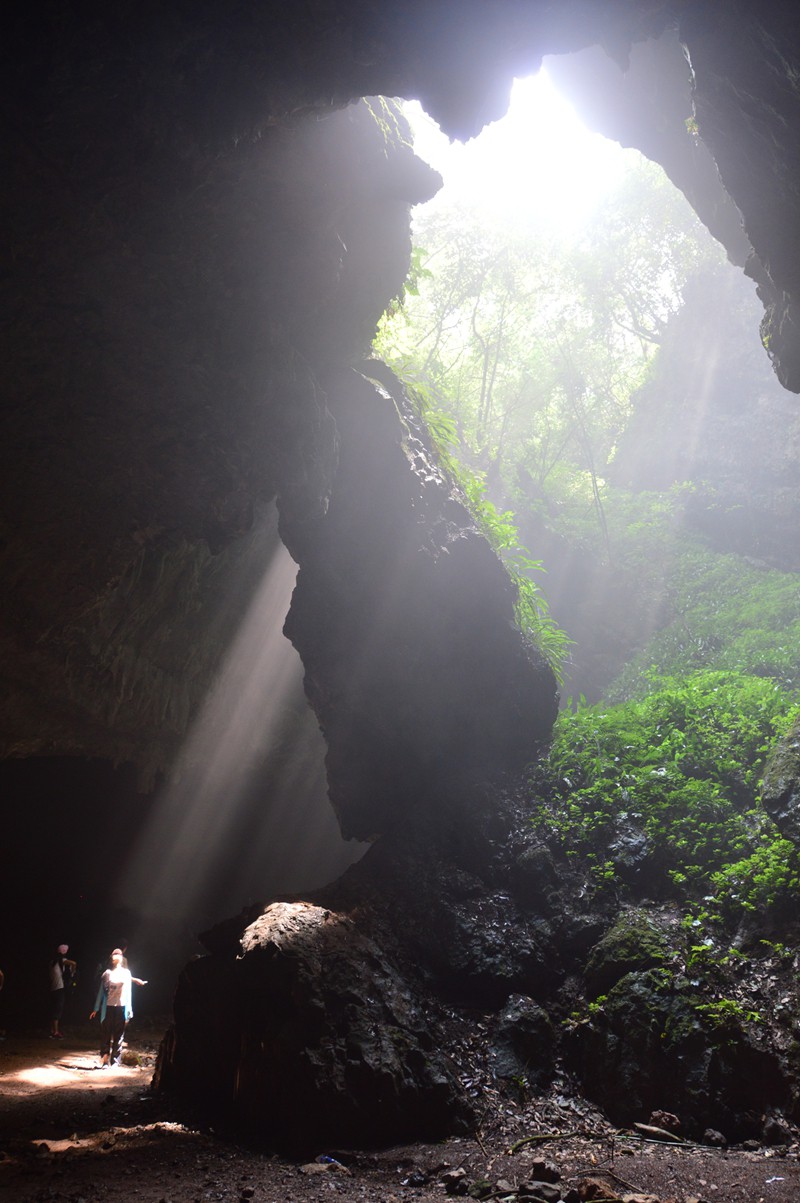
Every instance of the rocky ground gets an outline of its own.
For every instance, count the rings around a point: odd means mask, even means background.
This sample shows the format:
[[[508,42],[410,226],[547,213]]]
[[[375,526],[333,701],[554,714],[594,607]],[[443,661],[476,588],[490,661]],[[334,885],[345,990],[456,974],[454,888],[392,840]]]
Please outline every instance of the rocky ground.
[[[193,1203],[206,1200],[284,1203],[337,1199],[344,1203],[426,1203],[460,1195],[468,1198],[568,1200],[618,1200],[687,1203],[691,1200],[787,1203],[800,1197],[800,1145],[718,1149],[687,1143],[673,1145],[613,1129],[598,1111],[571,1093],[561,1077],[545,1096],[512,1098],[496,1089],[477,1060],[471,1066],[468,1047],[458,1070],[474,1076],[472,1088],[481,1108],[480,1127],[474,1136],[372,1151],[320,1149],[316,1157],[297,1163],[242,1146],[214,1130],[177,1115],[170,1101],[152,1097],[148,1088],[160,1034],[158,1023],[133,1036],[126,1067],[100,1071],[91,1027],[69,1035],[60,1045],[38,1034],[10,1035],[0,1046],[2,1109],[0,1113],[0,1199],[23,1203],[139,1200],[143,1203]]]

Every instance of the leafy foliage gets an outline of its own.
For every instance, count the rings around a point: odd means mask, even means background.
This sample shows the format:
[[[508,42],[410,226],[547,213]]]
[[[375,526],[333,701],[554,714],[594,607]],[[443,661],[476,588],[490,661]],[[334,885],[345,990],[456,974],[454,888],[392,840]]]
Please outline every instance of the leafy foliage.
[[[537,581],[537,576],[545,571],[541,562],[533,559],[521,545],[514,515],[511,511],[499,511],[487,496],[485,478],[460,462],[453,453],[456,437],[454,424],[450,418],[432,408],[427,390],[407,384],[407,392],[422,419],[436,448],[439,463],[462,492],[475,521],[495,550],[501,557],[517,591],[516,618],[519,627],[544,656],[552,668],[559,682],[563,681],[563,669],[572,642],[551,616],[547,601]]]
[[[376,348],[400,376],[410,381],[443,463],[465,493],[472,512],[518,582],[520,622],[555,663],[563,662],[568,642],[550,618],[541,590],[542,564],[520,547],[517,530],[553,532],[581,554],[599,555],[631,583],[631,612],[642,616],[638,653],[598,707],[581,706],[560,718],[549,760],[534,772],[531,803],[539,832],[592,873],[599,890],[638,889],[623,862],[626,841],[637,840],[646,866],[642,891],[669,893],[690,905],[688,962],[698,972],[718,954],[702,936],[709,926],[749,910],[775,915],[800,888],[800,863],[758,804],[758,781],[768,747],[787,725],[800,681],[800,595],[795,574],[775,572],[737,555],[712,553],[686,517],[699,492],[720,486],[681,478],[685,445],[701,428],[686,416],[704,416],[703,439],[714,426],[704,389],[716,345],[708,336],[687,357],[678,380],[667,349],[686,339],[692,310],[676,322],[684,297],[705,296],[703,283],[724,276],[721,254],[679,195],[657,170],[646,164],[630,171],[583,235],[558,245],[523,225],[493,228],[474,209],[434,206],[417,226],[418,248],[404,297],[383,321]],[[729,360],[718,403],[724,416],[735,383],[743,386],[738,409],[745,413],[759,385],[741,354]],[[626,478],[639,484],[638,492],[609,484],[623,478],[625,440],[646,444],[649,455]],[[718,454],[728,475],[735,471],[737,443]],[[721,1005],[704,1016],[712,1025],[732,1017],[733,1008]],[[675,453],[666,465],[662,449],[672,421]],[[661,405],[665,383],[673,389],[673,409]],[[650,492],[655,468],[663,491]]]
[[[607,506],[612,543],[618,549],[620,563],[643,584],[641,605],[666,609],[663,625],[606,692],[611,701],[643,696],[659,678],[686,675],[706,669],[730,670],[770,678],[789,690],[800,688],[800,595],[796,575],[755,564],[738,555],[712,553],[682,527],[680,493],[632,496],[616,491]]]
[[[775,863],[788,851],[756,801],[759,775],[771,743],[789,724],[794,706],[789,695],[771,681],[738,673],[701,672],[685,680],[669,678],[640,702],[584,707],[560,717],[550,758],[535,781],[534,823],[565,850],[594,864],[597,880],[619,882],[613,847],[622,827],[640,831],[648,843],[648,889],[670,886],[680,894],[707,893],[709,889],[746,891],[769,904],[792,876],[775,880]]]
[[[461,459],[513,488],[521,469],[537,493],[557,501],[588,481],[596,509],[602,508],[597,493],[603,469],[629,416],[631,394],[643,381],[667,322],[680,304],[685,279],[706,258],[720,255],[682,198],[658,170],[644,162],[632,168],[580,238],[556,243],[521,225],[496,228],[478,210],[437,204],[418,222],[417,237],[427,252],[417,252],[403,306],[393,308],[381,326],[376,350],[401,375],[410,369],[456,426]]]

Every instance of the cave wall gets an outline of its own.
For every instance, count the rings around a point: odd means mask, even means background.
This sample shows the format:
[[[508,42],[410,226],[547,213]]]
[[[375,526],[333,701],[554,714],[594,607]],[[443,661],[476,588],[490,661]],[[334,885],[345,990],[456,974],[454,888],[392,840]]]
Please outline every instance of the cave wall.
[[[58,751],[133,759],[151,771],[171,762],[234,630],[242,606],[234,581],[258,573],[254,535],[266,500],[279,496],[283,536],[301,564],[301,585],[289,629],[308,662],[308,689],[329,739],[339,807],[350,790],[358,796],[353,829],[386,823],[386,806],[369,795],[397,798],[429,780],[439,747],[453,760],[471,744],[467,696],[487,699],[493,734],[480,732],[474,758],[493,770],[533,749],[553,706],[554,686],[518,635],[507,637],[511,598],[462,512],[453,538],[445,492],[419,525],[420,479],[413,455],[396,456],[409,432],[407,419],[376,420],[375,449],[348,442],[363,426],[347,410],[387,414],[379,389],[365,402],[363,382],[341,383],[366,346],[383,306],[400,289],[409,254],[409,205],[429,196],[439,180],[411,154],[402,125],[381,103],[344,107],[362,95],[416,96],[452,136],[469,137],[505,109],[512,75],[534,71],[544,56],[595,46],[626,67],[633,47],[674,30],[687,51],[697,128],[742,219],[767,313],[766,340],[784,382],[800,389],[793,310],[800,283],[797,249],[796,19],[780,4],[582,2],[550,3],[357,0],[263,7],[207,0],[202,4],[34,5],[11,18],[3,52],[8,169],[0,203],[4,231],[0,552],[6,585],[0,608],[3,662],[2,753],[18,755]],[[397,539],[392,570],[406,563],[411,531],[421,536],[404,599],[416,622],[381,659],[382,687],[355,698],[353,603],[374,616],[387,566],[382,538]],[[675,162],[673,137],[688,87],[685,73],[674,105],[636,105],[635,93],[608,119],[608,133],[636,106],[639,120],[624,136],[656,158]],[[501,631],[516,685],[504,698],[495,666],[462,655],[479,631]],[[480,565],[462,571],[460,555],[468,546],[491,579],[480,621],[463,623],[465,582]],[[383,478],[353,490],[372,455],[401,465],[394,496]],[[747,250],[729,205],[720,232],[735,259]],[[352,751],[367,748],[363,781],[351,780]],[[423,632],[434,607],[440,633],[435,648]],[[653,124],[670,108],[670,137]],[[637,87],[653,86],[654,74],[636,73]],[[351,563],[347,589],[336,563]],[[385,620],[384,649],[396,627]],[[333,634],[321,653],[319,630]]]
[[[135,159],[125,175],[98,176],[96,162],[73,162],[67,197],[52,187],[53,163],[18,154],[13,188],[3,193],[16,251],[4,282],[6,323],[2,458],[3,656],[7,683],[3,705],[3,751],[17,756],[54,750],[134,760],[149,777],[168,766],[269,561],[269,521],[264,504],[277,493],[299,522],[324,512],[337,451],[335,427],[321,383],[331,363],[365,348],[385,298],[400,289],[408,261],[408,202],[428,195],[439,179],[364,105],[317,120],[301,119],[250,144],[185,165],[185,179],[143,172]],[[68,147],[58,143],[59,168],[64,173]]]
[[[365,375],[343,374],[327,395],[342,443],[327,514],[315,522],[281,521],[285,539],[301,566],[285,630],[299,651],[306,670],[306,688],[328,742],[327,766],[330,796],[346,836],[365,839],[405,822],[458,781],[521,770],[548,736],[556,716],[556,680],[543,655],[522,636],[514,621],[515,590],[496,553],[477,530],[462,498],[437,465],[428,440],[399,383],[383,365],[365,365],[364,372],[378,370],[393,394]]]
[[[734,261],[755,280],[765,312],[761,327],[762,340],[781,383],[793,392],[800,392],[800,316],[797,309],[800,292],[800,265],[795,234],[799,220],[800,153],[795,133],[800,115],[800,18],[793,8],[775,0],[755,6],[743,0],[696,0],[692,3],[660,6],[661,29],[642,39],[605,46],[606,56],[595,46],[568,60],[550,60],[551,73],[591,127],[660,163]]]

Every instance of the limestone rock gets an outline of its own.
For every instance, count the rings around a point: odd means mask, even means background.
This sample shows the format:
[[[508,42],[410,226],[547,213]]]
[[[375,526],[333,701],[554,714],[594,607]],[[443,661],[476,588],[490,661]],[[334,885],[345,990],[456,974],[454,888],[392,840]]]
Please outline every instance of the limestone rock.
[[[698,1006],[701,1001],[686,984],[663,978],[658,971],[628,973],[610,991],[601,1010],[586,1023],[579,1025],[566,1041],[567,1058],[582,1078],[588,1093],[619,1123],[634,1123],[639,1115],[651,1113],[656,1106],[682,1115],[687,1134],[698,1136],[710,1125],[725,1130],[731,1139],[742,1139],[760,1132],[762,1112],[768,1107],[780,1106],[788,1097],[788,1082],[775,1049],[762,1044],[754,1029],[731,1019],[723,1027],[707,1021]]]
[[[556,1034],[547,1012],[527,997],[516,995],[511,997],[500,1015],[491,1045],[490,1063],[495,1076],[509,1080],[525,1080],[532,1089],[541,1089],[552,1079],[557,1045]],[[545,1182],[558,1179],[544,1178]]]
[[[668,946],[663,934],[655,923],[644,911],[629,910],[622,913],[613,926],[590,952],[584,971],[588,995],[593,998],[605,993],[628,972],[648,970],[664,964],[668,955]]]
[[[558,873],[551,851],[543,844],[531,841],[519,852],[512,870],[511,881],[516,894],[522,904],[548,912],[551,908],[550,900],[558,885]]]
[[[795,843],[800,843],[800,722],[778,744],[770,755],[764,770],[762,797],[765,808],[785,838]]]
[[[303,524],[281,506],[281,534],[301,566],[285,632],[298,649],[306,669],[305,686],[329,745],[327,765],[330,796],[346,837],[370,838],[417,806],[427,808],[433,792],[460,776],[490,777],[529,762],[554,723],[557,704],[556,681],[543,658],[514,624],[514,589],[497,555],[476,527],[459,493],[438,469],[423,430],[397,381],[391,394],[353,372],[343,374],[327,397],[340,438],[338,467],[331,484],[331,504],[326,514]]]
[[[414,998],[396,965],[346,917],[306,903],[274,903],[243,932],[240,955],[198,958],[183,971],[175,1001],[175,1027],[170,1046],[162,1055],[158,1087],[175,1089],[269,1147],[298,1150],[323,1144],[361,1145],[435,1136],[466,1126],[470,1112],[458,1096],[455,1082],[435,1046]]]

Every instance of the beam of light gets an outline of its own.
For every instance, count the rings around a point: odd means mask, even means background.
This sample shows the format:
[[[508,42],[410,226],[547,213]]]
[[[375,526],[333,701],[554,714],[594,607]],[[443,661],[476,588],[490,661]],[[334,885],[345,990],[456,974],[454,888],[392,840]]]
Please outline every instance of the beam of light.
[[[279,890],[292,888],[291,872],[301,875],[309,859],[307,845],[315,845],[315,828],[323,827],[328,866],[331,862],[331,842],[344,849],[320,774],[324,746],[320,737],[318,762],[305,778],[308,785],[316,771],[317,806],[292,794],[278,782],[272,784],[284,804],[276,816],[273,796],[252,801],[253,781],[270,756],[274,740],[285,735],[283,728],[292,702],[297,702],[301,667],[298,655],[281,631],[298,570],[281,543],[275,546],[262,578],[216,680],[183,747],[168,784],[161,793],[118,884],[118,900],[151,917],[168,916],[177,923],[185,916],[220,918],[216,907],[251,902],[259,867],[269,856],[269,844],[279,836],[290,877],[278,884]],[[219,896],[220,864],[228,863],[230,876],[239,878],[242,892],[222,901]],[[362,853],[362,847],[353,844],[341,857],[333,876]],[[265,873],[258,900],[276,887]],[[320,871],[318,860],[313,858],[312,876]]]
[[[562,234],[577,229],[586,222],[604,195],[618,182],[635,151],[627,151],[585,127],[569,103],[557,91],[544,66],[536,76],[514,81],[508,113],[467,144],[451,143],[416,101],[404,106],[412,127],[415,152],[443,175],[447,197],[468,199],[471,206],[487,211],[500,222],[510,221]]]

